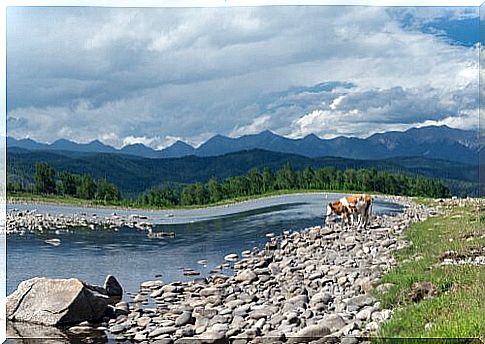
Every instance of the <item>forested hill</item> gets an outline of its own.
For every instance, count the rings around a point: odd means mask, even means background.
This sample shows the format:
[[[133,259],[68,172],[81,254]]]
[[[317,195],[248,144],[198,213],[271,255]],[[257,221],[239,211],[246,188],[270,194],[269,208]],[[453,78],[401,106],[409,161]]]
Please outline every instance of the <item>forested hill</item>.
[[[258,150],[243,151],[214,157],[204,157],[188,156],[180,158],[158,159],[143,158],[129,155],[102,153],[97,154],[50,151],[31,151],[18,148],[9,148],[7,156],[7,173],[9,181],[32,182],[36,162],[45,161],[57,171],[67,171],[80,174],[89,174],[96,178],[106,179],[118,186],[122,193],[126,196],[135,196],[152,187],[162,185],[174,185],[198,182],[206,182],[213,177],[219,180],[232,176],[244,175],[253,168],[262,169],[267,166],[273,170],[281,169],[288,161],[295,170],[301,170],[307,167],[317,168],[332,167],[342,170],[351,168],[356,169],[374,169],[452,180],[452,189],[458,187],[475,188],[472,184],[478,182],[478,170],[476,166],[442,160],[434,160],[420,157],[400,158],[381,160],[358,160],[332,157],[310,158],[297,155]]]

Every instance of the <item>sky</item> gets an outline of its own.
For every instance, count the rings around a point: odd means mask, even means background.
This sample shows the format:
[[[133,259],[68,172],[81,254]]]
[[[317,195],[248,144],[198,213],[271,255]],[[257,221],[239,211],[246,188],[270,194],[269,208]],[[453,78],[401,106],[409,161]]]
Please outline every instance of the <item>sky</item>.
[[[457,128],[474,129],[478,128],[478,41],[479,19],[478,8],[443,7],[275,6],[271,7],[180,8],[13,7],[7,8],[7,135],[17,138],[27,138],[49,143],[63,137],[80,143],[96,140],[117,147],[137,143],[161,149],[181,140],[196,146],[217,134],[236,137],[268,130],[290,138],[300,138],[311,134],[328,139],[339,135],[363,137],[379,132],[431,125],[446,125]]]

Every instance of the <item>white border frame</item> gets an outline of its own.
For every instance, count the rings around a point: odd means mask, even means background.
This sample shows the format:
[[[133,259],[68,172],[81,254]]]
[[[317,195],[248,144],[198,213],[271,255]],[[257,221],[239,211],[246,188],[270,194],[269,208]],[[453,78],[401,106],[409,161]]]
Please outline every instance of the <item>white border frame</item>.
[[[12,6],[64,6],[68,7],[75,6],[114,7],[238,7],[291,5],[312,6],[330,5],[367,6],[376,6],[385,7],[398,6],[421,7],[437,6],[448,7],[481,7],[483,0],[379,0],[260,0],[141,0],[137,1],[133,0],[4,0],[0,6],[0,44],[1,48],[0,63],[3,67],[0,72],[2,82],[0,88],[0,112],[1,116],[0,133],[0,342],[3,343],[6,339],[5,305],[6,293],[6,236],[5,231],[6,209],[6,8]]]

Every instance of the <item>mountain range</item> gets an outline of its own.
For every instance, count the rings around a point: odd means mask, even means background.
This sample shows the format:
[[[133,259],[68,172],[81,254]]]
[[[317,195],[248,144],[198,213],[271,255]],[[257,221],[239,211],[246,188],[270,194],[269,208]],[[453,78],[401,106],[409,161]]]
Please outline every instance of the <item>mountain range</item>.
[[[392,131],[375,134],[365,138],[346,137],[342,136],[331,139],[323,139],[313,134],[300,139],[291,139],[276,134],[268,130],[255,134],[233,138],[221,135],[214,136],[196,148],[182,141],[178,141],[163,150],[155,150],[142,144],[134,144],[118,149],[96,140],[86,144],[73,142],[65,139],[60,139],[50,144],[39,143],[30,139],[21,139],[7,138],[7,148],[17,147],[29,150],[58,151],[85,153],[107,153],[131,155],[146,158],[176,158],[194,155],[200,157],[212,157],[237,152],[258,149],[274,152],[294,154],[310,158],[329,156],[352,159],[375,160],[399,157],[422,157],[434,159],[440,159],[478,165],[478,157],[480,148],[477,131],[456,129],[445,126],[429,126],[418,128],[414,128],[404,131]]]

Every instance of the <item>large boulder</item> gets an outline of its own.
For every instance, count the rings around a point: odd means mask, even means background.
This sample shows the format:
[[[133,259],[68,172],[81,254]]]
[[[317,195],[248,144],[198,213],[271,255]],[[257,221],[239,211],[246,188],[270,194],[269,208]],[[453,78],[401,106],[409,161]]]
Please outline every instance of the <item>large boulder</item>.
[[[105,290],[108,296],[112,297],[121,298],[123,294],[123,290],[121,285],[114,276],[110,275],[108,275],[105,280],[103,287]]]
[[[14,321],[22,321],[53,326],[73,324],[85,321],[94,321],[102,318],[109,301],[109,297],[105,294],[83,282],[78,279],[52,279],[36,277],[22,282],[18,286],[17,290],[7,297],[6,304],[6,311],[7,319]]]

